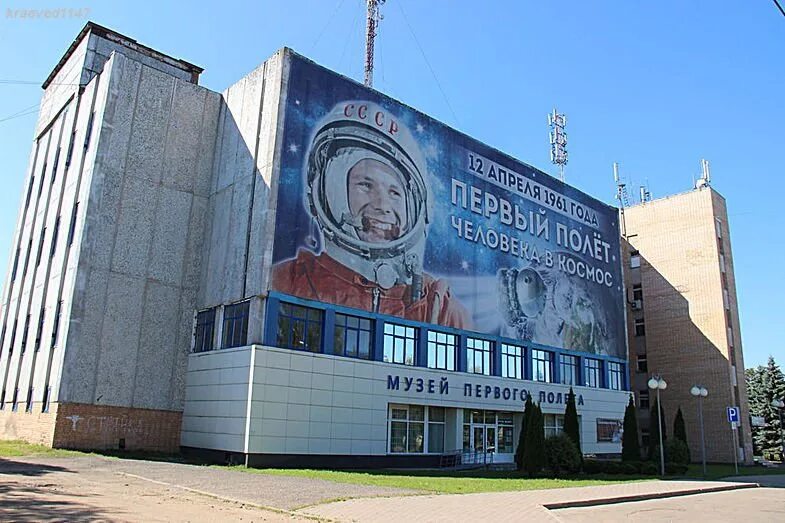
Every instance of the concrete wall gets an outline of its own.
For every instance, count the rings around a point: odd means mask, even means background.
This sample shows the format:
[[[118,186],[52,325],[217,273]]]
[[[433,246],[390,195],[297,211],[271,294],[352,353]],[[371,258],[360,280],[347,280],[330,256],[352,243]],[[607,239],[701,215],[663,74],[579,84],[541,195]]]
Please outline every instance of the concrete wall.
[[[265,292],[271,264],[275,211],[274,187],[277,177],[275,155],[279,133],[279,115],[287,68],[286,50],[282,50],[241,80],[222,93],[214,163],[209,195],[209,215],[205,259],[202,269],[202,285],[198,298],[199,309],[233,302]],[[256,318],[249,327],[249,343],[261,342],[261,318]]]
[[[738,316],[732,260],[724,199],[710,188],[676,195],[628,208],[625,212],[629,248],[640,251],[641,266],[639,271],[631,270],[628,275],[641,283],[643,292],[643,310],[631,312],[629,322],[631,357],[630,367],[634,370],[636,353],[647,354],[648,373],[633,373],[632,388],[636,393],[647,390],[646,381],[651,374],[660,374],[669,383],[662,395],[668,434],[672,434],[674,416],[680,406],[684,415],[693,459],[700,459],[699,424],[696,401],[690,394],[691,387],[697,384],[708,388],[709,395],[704,402],[708,461],[733,462],[733,445],[725,408],[736,403],[742,407],[742,433],[747,460],[752,456],[747,400],[744,387],[742,350],[738,327]],[[731,288],[727,310],[723,296],[723,277],[716,226],[717,219],[722,221],[726,271],[725,276]],[[644,318],[646,337],[635,337],[634,318]],[[734,348],[729,341],[727,319],[730,315],[734,334]],[[642,411],[643,425],[647,426],[648,414]],[[737,392],[734,387],[734,377],[740,386]]]
[[[94,167],[85,181],[82,203],[85,211],[78,264],[59,401],[151,409],[180,410],[183,404],[185,359],[190,343],[199,274],[219,98],[217,94],[115,53],[100,75],[106,94],[105,106],[96,111],[96,154]]]
[[[268,347],[254,346],[189,356],[187,404],[183,415],[182,445],[236,452],[286,454],[383,455],[387,453],[387,409],[389,403],[429,405],[460,409],[469,408],[522,412],[523,401],[484,395],[485,387],[528,389],[538,402],[542,391],[549,397],[568,393],[568,386],[425,369]],[[583,396],[584,404],[578,407],[581,424],[583,451],[587,453],[620,453],[620,443],[597,443],[596,418],[622,420],[628,392],[576,387],[575,392]],[[564,403],[542,401],[543,413],[564,414]],[[446,444],[447,449],[461,447],[461,428],[451,432],[453,439]],[[423,389],[418,392],[416,382],[407,391],[404,378],[424,379]],[[399,376],[399,390],[388,390],[388,375]],[[466,395],[466,384],[481,388],[484,396]],[[448,393],[439,393],[439,384],[446,375],[449,385]],[[428,392],[428,380],[435,380],[434,392]]]

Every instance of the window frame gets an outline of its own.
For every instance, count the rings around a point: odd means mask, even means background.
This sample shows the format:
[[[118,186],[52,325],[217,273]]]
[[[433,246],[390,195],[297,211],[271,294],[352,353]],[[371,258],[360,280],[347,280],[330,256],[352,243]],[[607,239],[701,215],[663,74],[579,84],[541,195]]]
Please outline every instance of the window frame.
[[[553,383],[553,352],[543,349],[531,349],[532,373],[532,381],[544,383]],[[545,358],[538,357],[545,354]],[[541,375],[541,371],[544,379],[540,379]]]
[[[224,312],[222,324],[221,349],[235,348],[247,345],[248,323],[250,311],[250,300],[246,300],[224,306]],[[228,316],[227,312],[237,310],[241,312],[236,315]],[[239,323],[239,336],[237,330],[236,323]]]
[[[276,324],[276,347],[315,353],[322,353],[325,340],[325,310],[287,302],[280,302]],[[318,340],[313,347],[310,337],[312,328],[318,331]],[[297,325],[302,327],[301,338],[295,337]],[[287,329],[281,330],[285,326],[284,321],[289,324]]]
[[[634,318],[634,333],[635,337],[643,337],[646,335],[645,322],[644,318]]]
[[[216,308],[210,308],[196,312],[194,332],[194,338],[193,353],[209,352],[215,349],[214,344],[216,321]],[[212,316],[207,320],[202,320],[206,316]]]
[[[636,372],[641,373],[648,373],[648,365],[647,354],[637,354],[636,357]]]
[[[466,372],[472,374],[484,375],[489,376],[493,375],[494,347],[494,342],[488,339],[470,336],[466,336]],[[477,372],[477,359],[479,355],[481,367]]]
[[[602,360],[586,357],[588,358],[584,358],[584,385],[588,387],[598,388],[602,388]]]
[[[525,375],[524,369],[525,361],[525,347],[519,345],[503,342],[501,344],[501,377],[513,379],[523,379]],[[510,366],[511,362],[515,365],[514,373],[510,373]],[[511,354],[510,349],[515,349]]]
[[[578,371],[579,367],[579,361],[577,356],[566,354],[559,354],[560,383],[566,385],[577,386],[579,377]],[[566,381],[565,378],[568,369],[571,370],[570,375],[572,379],[571,381]],[[572,362],[570,363],[565,362],[564,358]]]
[[[426,368],[450,371],[456,371],[457,365],[456,366],[459,343],[459,337],[455,334],[429,329],[427,333],[426,347],[427,359]],[[439,363],[441,358],[444,363]]]
[[[335,312],[335,318],[332,348],[333,354],[340,356],[366,360],[370,360],[373,358],[374,338],[374,320],[365,317]],[[347,346],[349,339],[346,333],[352,333],[356,341],[355,354],[351,354],[347,352]],[[363,355],[362,346],[363,333],[367,341],[365,353]],[[338,351],[339,341],[339,332],[343,342],[340,352]],[[350,325],[350,320],[357,320],[356,325]]]
[[[607,368],[608,382],[607,388],[611,390],[622,390],[624,382],[623,375],[623,366],[620,362],[607,361],[606,364]]]
[[[420,334],[420,328],[398,323],[385,321],[383,328],[383,362],[409,366],[417,366],[417,345]],[[399,349],[403,351],[399,362],[396,356],[398,353]]]
[[[596,435],[598,443],[621,443],[621,437],[622,421],[614,419],[596,418]],[[605,432],[602,433],[604,437],[601,437],[601,432],[600,427],[603,426],[607,428],[613,426],[613,429],[609,436],[605,437]]]

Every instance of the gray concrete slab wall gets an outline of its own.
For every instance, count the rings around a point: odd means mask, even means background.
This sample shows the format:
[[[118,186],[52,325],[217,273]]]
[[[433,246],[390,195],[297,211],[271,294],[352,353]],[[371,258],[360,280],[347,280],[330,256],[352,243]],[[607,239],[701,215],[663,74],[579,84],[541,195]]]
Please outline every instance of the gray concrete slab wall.
[[[130,407],[175,410],[182,409],[183,382],[175,377],[185,372],[184,364],[191,333],[207,208],[207,190],[213,151],[219,95],[115,52],[102,71],[108,94],[105,109],[96,116],[96,125],[100,125],[96,160],[87,187],[84,229],[75,294],[80,306],[72,311],[71,322],[80,325],[69,336],[60,400]]]

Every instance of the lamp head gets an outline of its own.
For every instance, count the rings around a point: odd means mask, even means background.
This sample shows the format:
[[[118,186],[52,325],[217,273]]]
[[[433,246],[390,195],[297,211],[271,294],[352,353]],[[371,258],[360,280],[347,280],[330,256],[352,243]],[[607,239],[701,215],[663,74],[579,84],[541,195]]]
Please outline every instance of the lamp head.
[[[693,386],[690,390],[691,395],[696,396],[696,397],[701,395],[701,388],[700,388],[697,386]]]

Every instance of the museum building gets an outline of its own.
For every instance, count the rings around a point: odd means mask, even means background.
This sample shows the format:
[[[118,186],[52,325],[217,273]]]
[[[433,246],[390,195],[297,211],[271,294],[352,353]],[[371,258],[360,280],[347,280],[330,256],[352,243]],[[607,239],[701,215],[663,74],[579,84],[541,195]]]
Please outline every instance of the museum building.
[[[284,48],[221,94],[198,85],[201,68],[154,50],[109,29],[88,23],[47,78],[3,293],[0,344],[0,429],[2,436],[68,448],[183,449],[213,454],[217,459],[256,465],[369,466],[438,465],[445,455],[499,463],[513,461],[526,397],[543,406],[546,436],[560,433],[568,390],[576,392],[583,453],[602,455],[619,454],[621,421],[629,395],[625,301],[617,210],[530,166],[470,138],[413,109]]]

